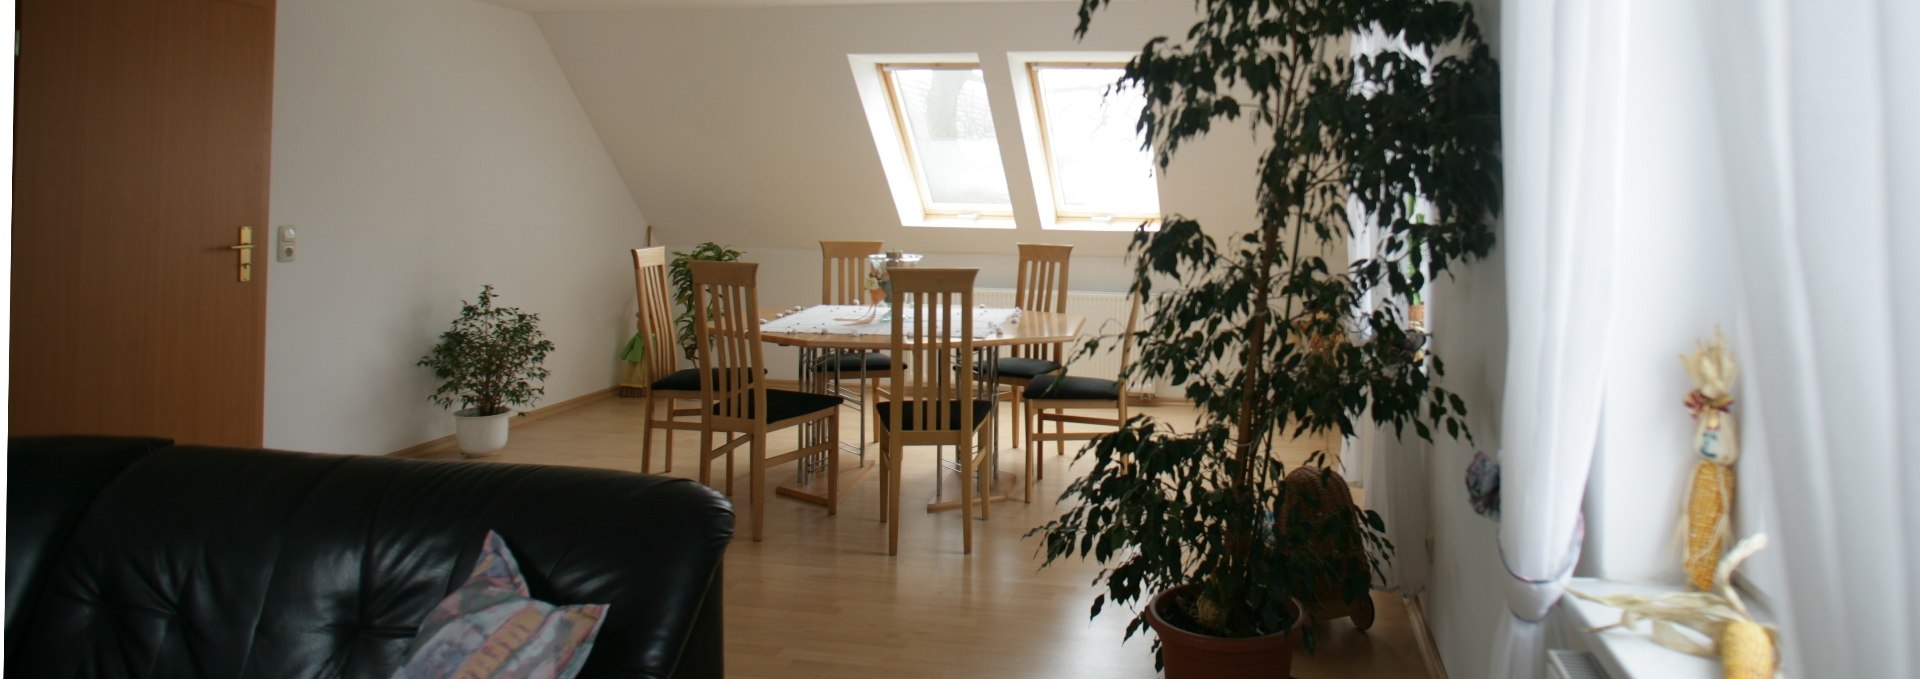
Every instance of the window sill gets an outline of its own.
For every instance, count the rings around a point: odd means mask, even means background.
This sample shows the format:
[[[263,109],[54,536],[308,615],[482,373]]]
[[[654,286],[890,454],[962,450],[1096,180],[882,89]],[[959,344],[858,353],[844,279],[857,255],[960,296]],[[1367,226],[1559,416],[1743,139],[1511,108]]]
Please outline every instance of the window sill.
[[[987,218],[965,219],[948,217],[928,216],[919,219],[903,220],[903,227],[942,228],[1012,229],[1018,228],[1016,222],[1010,218]]]
[[[1564,627],[1565,646],[1592,653],[1611,679],[1718,679],[1723,675],[1720,663],[1669,649],[1654,642],[1651,636],[1651,622],[1640,622],[1634,630],[1619,628],[1593,633],[1592,628],[1618,623],[1621,613],[1619,609],[1566,595],[1555,614]],[[1615,582],[1590,578],[1574,578],[1567,588],[1598,596],[1621,594],[1657,595],[1685,591],[1681,586]]]
[[[1112,232],[1132,233],[1139,229],[1143,221],[1148,231],[1159,231],[1161,222],[1157,219],[1116,219],[1108,221],[1098,221],[1087,219],[1060,219],[1042,225],[1044,230]]]

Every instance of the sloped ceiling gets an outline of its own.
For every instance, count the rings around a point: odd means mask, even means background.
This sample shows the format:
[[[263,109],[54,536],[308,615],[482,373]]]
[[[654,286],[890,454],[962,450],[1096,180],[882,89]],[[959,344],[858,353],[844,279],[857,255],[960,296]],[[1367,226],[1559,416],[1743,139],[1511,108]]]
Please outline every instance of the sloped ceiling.
[[[761,7],[542,13],[535,16],[607,149],[663,243],[677,245],[710,240],[744,246],[817,250],[819,239],[883,241],[918,252],[1009,253],[1017,241],[1075,244],[1077,254],[1120,256],[1131,233],[1041,230],[1023,145],[1003,131],[1001,147],[1019,229],[903,228],[897,214],[852,75],[848,54],[978,54],[985,71],[995,120],[1017,120],[1008,53],[1045,51],[1136,51],[1153,36],[1183,34],[1195,17],[1187,2],[1119,2],[1099,16],[1085,39],[1075,40],[1076,8],[1072,3],[993,2]],[[1238,229],[1254,223],[1256,147],[1250,133],[1225,124],[1204,139],[1182,148],[1180,159],[1160,179],[1162,209],[1215,227]],[[652,2],[657,0],[499,0],[521,2]]]

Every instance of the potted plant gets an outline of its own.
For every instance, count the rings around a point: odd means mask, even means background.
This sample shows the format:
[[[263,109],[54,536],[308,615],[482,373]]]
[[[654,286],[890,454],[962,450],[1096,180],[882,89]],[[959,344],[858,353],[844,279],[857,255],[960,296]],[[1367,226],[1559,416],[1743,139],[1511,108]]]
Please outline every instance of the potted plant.
[[[430,368],[441,383],[429,399],[444,408],[461,407],[454,413],[458,446],[463,453],[476,456],[494,453],[507,444],[508,418],[513,412],[512,406],[531,406],[545,391],[538,385],[550,374],[541,364],[554,348],[538,328],[539,315],[493,304],[496,296],[491,285],[484,285],[475,302],[464,302],[459,315],[427,356],[420,359],[418,365]]]
[[[1081,451],[1093,464],[1062,495],[1066,513],[1032,532],[1043,537],[1047,560],[1093,557],[1104,565],[1094,615],[1109,601],[1129,605],[1151,597],[1126,630],[1128,638],[1150,624],[1169,679],[1197,676],[1286,676],[1299,609],[1293,601],[1329,583],[1348,600],[1368,595],[1370,573],[1315,553],[1331,539],[1365,539],[1373,572],[1390,552],[1378,514],[1357,511],[1289,512],[1284,467],[1269,454],[1277,439],[1351,433],[1363,417],[1429,438],[1436,432],[1467,437],[1463,399],[1438,385],[1442,362],[1412,360],[1399,306],[1425,284],[1425,276],[1490,253],[1500,192],[1498,73],[1467,4],[1443,0],[1200,0],[1199,19],[1183,40],[1155,37],[1127,64],[1119,86],[1140,88],[1147,101],[1137,126],[1163,172],[1182,145],[1226,121],[1249,121],[1261,146],[1255,225],[1218,240],[1192,219],[1168,214],[1158,232],[1138,231],[1128,251],[1137,262],[1130,290],[1152,309],[1134,338],[1138,358],[1126,371],[1181,385],[1198,410],[1193,426],[1177,428],[1141,415]],[[1326,259],[1356,227],[1372,229],[1374,251],[1343,266]],[[1396,47],[1364,55],[1354,36],[1371,30],[1396,41]],[[1382,285],[1391,299],[1369,314],[1357,314],[1358,301]],[[1081,0],[1078,35],[1111,0]],[[1415,222],[1400,197],[1418,194],[1428,206],[1426,223]],[[1417,237],[1421,268],[1403,267]]]
[[[687,263],[691,261],[738,261],[743,252],[712,242],[704,242],[687,252],[675,251],[669,263],[669,279],[674,289],[674,300],[680,311],[674,319],[678,341],[688,359],[692,360],[698,357],[693,322],[691,273]]]

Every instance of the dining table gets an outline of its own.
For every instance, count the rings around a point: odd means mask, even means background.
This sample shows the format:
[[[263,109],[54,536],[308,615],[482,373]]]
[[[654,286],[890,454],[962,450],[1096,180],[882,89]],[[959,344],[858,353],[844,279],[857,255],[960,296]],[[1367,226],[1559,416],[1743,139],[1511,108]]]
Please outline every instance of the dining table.
[[[797,369],[799,388],[826,394],[833,389],[833,375],[819,368],[833,356],[848,353],[888,353],[892,345],[890,309],[885,306],[817,305],[760,309],[761,337],[763,342],[798,349]],[[976,380],[987,394],[997,394],[994,379],[1001,350],[1016,345],[1072,342],[1078,337],[1087,321],[1083,315],[976,306],[973,344],[977,366]],[[775,487],[779,495],[817,504],[827,505],[825,455],[800,461],[796,477]],[[863,436],[849,443],[842,437],[842,452],[852,453],[852,460],[841,463],[839,490],[842,499],[867,474],[877,468],[877,461],[868,461]],[[1016,473],[999,471],[997,417],[988,417],[988,438],[995,460],[992,477],[982,495],[987,501],[1004,502],[1019,485]],[[934,497],[928,502],[928,512],[959,508],[958,473],[944,462],[939,468]],[[803,445],[823,440],[826,432],[810,427],[801,431]],[[987,401],[998,411],[1000,398],[988,396]],[[945,483],[949,476],[957,482]]]

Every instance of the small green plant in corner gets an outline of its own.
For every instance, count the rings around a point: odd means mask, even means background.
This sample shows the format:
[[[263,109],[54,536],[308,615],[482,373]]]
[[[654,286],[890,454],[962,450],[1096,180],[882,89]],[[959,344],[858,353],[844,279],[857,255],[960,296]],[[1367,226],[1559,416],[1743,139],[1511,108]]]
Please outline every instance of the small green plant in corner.
[[[1284,467],[1273,455],[1276,442],[1351,434],[1365,419],[1420,435],[1466,436],[1465,403],[1434,380],[1444,369],[1438,357],[1418,362],[1405,349],[1408,333],[1396,311],[1433,276],[1490,253],[1500,196],[1499,73],[1467,3],[1443,0],[1198,0],[1198,19],[1182,39],[1154,38],[1128,63],[1117,86],[1137,87],[1147,99],[1136,126],[1163,172],[1177,151],[1218,124],[1251,129],[1261,152],[1252,224],[1210,232],[1193,219],[1169,214],[1158,232],[1137,232],[1129,251],[1137,263],[1130,291],[1151,306],[1134,339],[1138,357],[1122,379],[1143,376],[1182,386],[1199,410],[1191,426],[1176,427],[1139,415],[1079,453],[1087,471],[1063,493],[1066,513],[1038,529],[1048,561],[1091,557],[1103,564],[1093,615],[1110,602],[1138,610],[1127,636],[1151,624],[1169,676],[1175,676],[1172,638],[1180,636],[1279,646],[1300,615],[1290,601],[1308,598],[1327,584],[1348,602],[1368,594],[1368,565],[1322,555],[1323,545],[1364,539],[1375,555],[1391,555],[1378,514],[1354,511],[1291,511]],[[1370,229],[1375,250],[1364,256],[1328,262],[1357,228]],[[1079,36],[1112,0],[1080,0]],[[1393,300],[1363,315],[1357,303],[1378,288]],[[1369,33],[1393,46],[1371,53],[1354,48]],[[1406,196],[1419,195],[1428,207],[1423,223],[1407,210]],[[1285,676],[1278,656],[1256,676]],[[1416,248],[1421,266],[1402,265]]]
[[[513,307],[496,306],[493,286],[484,285],[475,302],[464,302],[459,315],[428,354],[417,362],[421,366],[431,368],[441,384],[429,399],[444,408],[458,407],[476,417],[508,413],[512,406],[531,406],[544,392],[543,386],[536,386],[550,375],[542,363],[555,347],[538,328],[539,316]]]
[[[687,252],[675,251],[669,263],[669,279],[673,289],[674,299],[679,311],[674,320],[678,341],[688,359],[697,357],[693,313],[691,275],[688,261],[720,261],[725,262],[738,261],[743,252],[712,242],[704,242]]]

